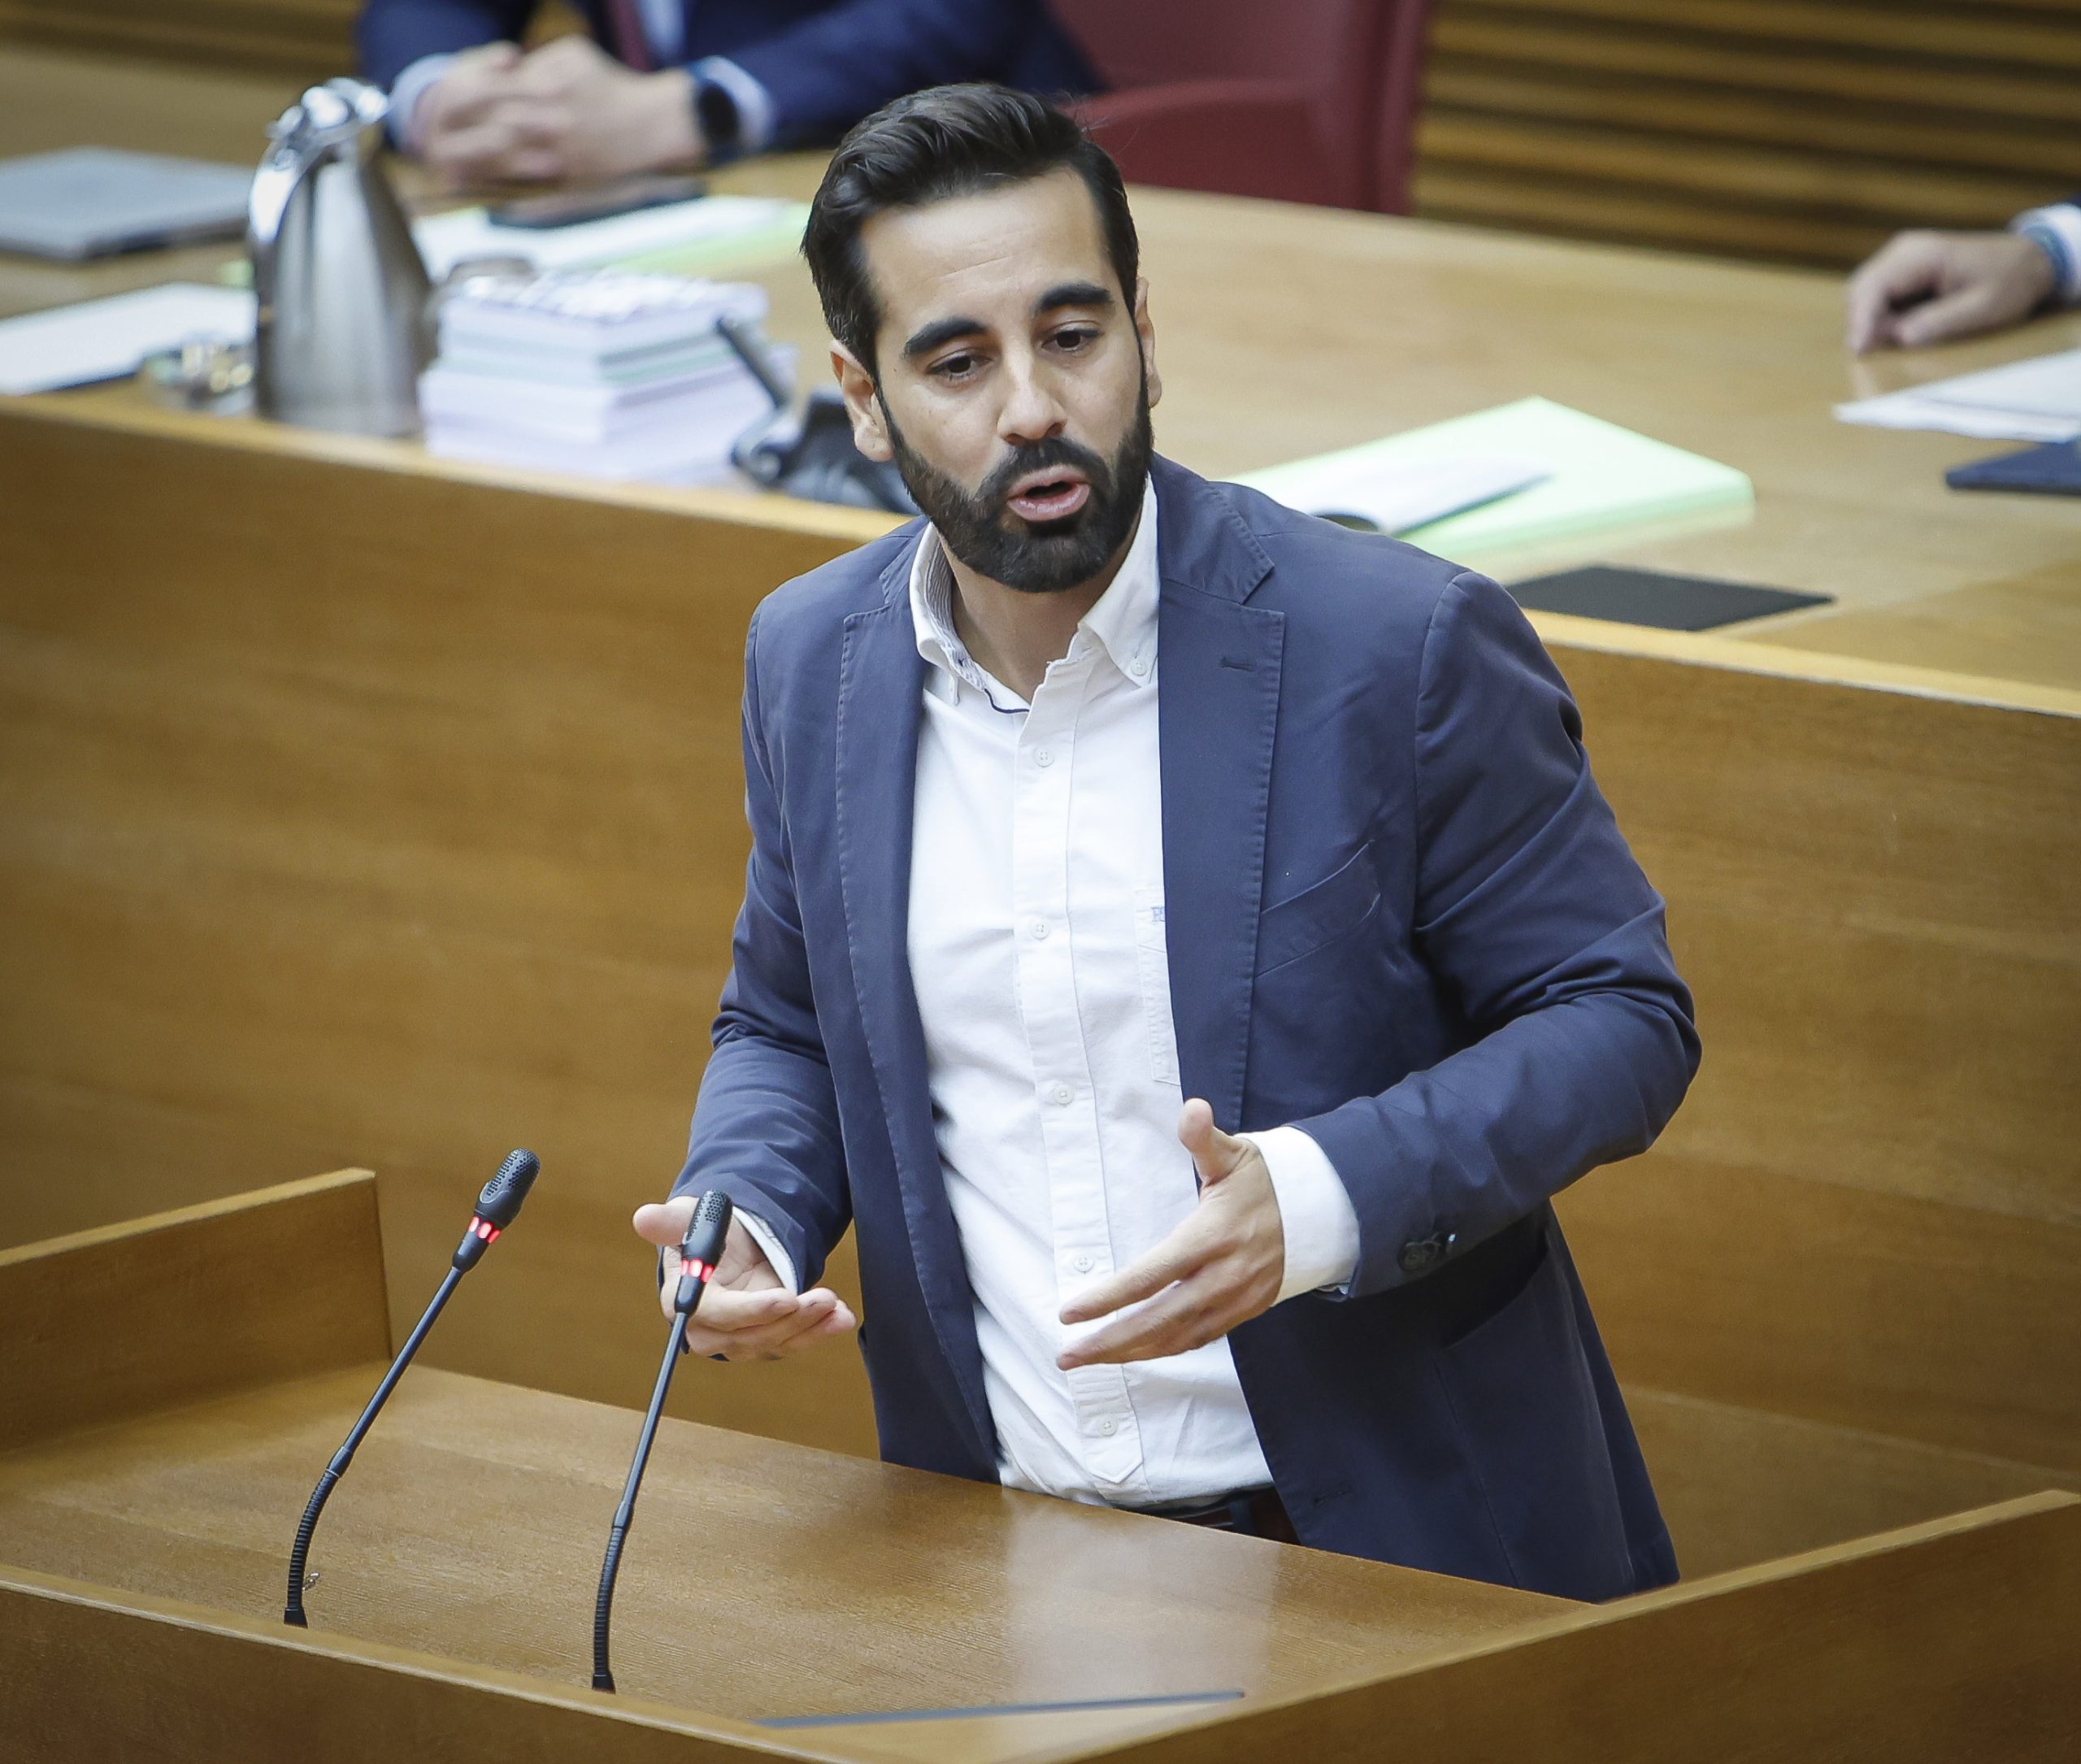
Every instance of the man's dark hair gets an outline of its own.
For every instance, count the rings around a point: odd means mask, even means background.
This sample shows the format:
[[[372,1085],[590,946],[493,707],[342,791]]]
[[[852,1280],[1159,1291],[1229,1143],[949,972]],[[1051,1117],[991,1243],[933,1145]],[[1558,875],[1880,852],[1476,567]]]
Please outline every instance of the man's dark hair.
[[[1040,98],[994,84],[975,83],[934,88],[896,100],[856,124],[837,147],[814,200],[802,245],[831,333],[873,374],[877,373],[875,341],[882,316],[858,242],[865,222],[887,209],[918,206],[1069,169],[1082,176],[1097,207],[1110,262],[1130,310],[1138,273],[1138,241],[1118,167],[1075,119]]]

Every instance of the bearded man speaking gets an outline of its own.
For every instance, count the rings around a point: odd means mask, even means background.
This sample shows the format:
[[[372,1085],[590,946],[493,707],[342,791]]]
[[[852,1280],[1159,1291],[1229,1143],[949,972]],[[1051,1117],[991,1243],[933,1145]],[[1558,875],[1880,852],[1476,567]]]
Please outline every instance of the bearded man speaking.
[[[747,645],[743,738],[753,847],[728,982],[676,1197],[636,1217],[671,1267],[695,1193],[728,1191],[739,1221],[688,1345],[734,1360],[802,1352],[854,1327],[848,1307],[814,1282],[849,1221],[858,1232],[869,1371],[884,1457],[904,1464],[1588,1600],[1673,1580],[1670,1542],[1549,1197],[1597,1164],[1642,1151],[1679,1105],[1699,1056],[1688,997],[1666,947],[1662,912],[1591,776],[1570,694],[1512,600],[1492,582],[1400,543],[1346,531],[1155,458],[1156,331],[1118,170],[1068,116],[1028,94],[971,85],[906,98],[855,128],[829,163],[805,238],[859,447],[897,464],[927,518],[783,587],[758,609]]]

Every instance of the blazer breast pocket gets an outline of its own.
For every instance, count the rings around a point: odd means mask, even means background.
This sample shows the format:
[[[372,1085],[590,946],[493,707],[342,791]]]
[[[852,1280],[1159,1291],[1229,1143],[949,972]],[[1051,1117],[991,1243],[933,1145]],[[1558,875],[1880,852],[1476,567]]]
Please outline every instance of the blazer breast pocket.
[[[1330,875],[1265,910],[1260,915],[1256,968],[1258,975],[1308,955],[1360,928],[1377,909],[1380,897],[1375,845],[1370,841]]]

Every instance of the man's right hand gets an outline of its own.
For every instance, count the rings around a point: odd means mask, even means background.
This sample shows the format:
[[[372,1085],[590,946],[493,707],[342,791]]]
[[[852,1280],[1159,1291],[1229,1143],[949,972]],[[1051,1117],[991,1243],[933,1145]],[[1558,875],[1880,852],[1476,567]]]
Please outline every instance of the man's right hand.
[[[2020,322],[2043,305],[2054,291],[2055,272],[2046,251],[2030,238],[2012,232],[1942,232],[1917,231],[1898,234],[1855,272],[1846,288],[1847,342],[1859,354],[1880,347],[1919,347]]]
[[[745,1227],[733,1218],[717,1268],[685,1332],[690,1351],[735,1360],[780,1358],[856,1327],[855,1316],[834,1292],[821,1288],[798,1295],[788,1291]],[[661,1310],[670,1318],[679,1271],[678,1249],[693,1216],[697,1197],[684,1194],[663,1204],[649,1204],[637,1209],[632,1222],[637,1235],[661,1249],[664,1276],[659,1295]]]

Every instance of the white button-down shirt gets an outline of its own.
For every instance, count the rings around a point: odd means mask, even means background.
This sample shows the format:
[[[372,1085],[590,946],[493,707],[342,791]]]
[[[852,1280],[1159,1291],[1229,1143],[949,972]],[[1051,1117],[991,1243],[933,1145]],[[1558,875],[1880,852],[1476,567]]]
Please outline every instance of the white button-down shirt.
[[[1003,1480],[1009,1486],[1091,1501],[1141,1506],[1196,1500],[1271,1482],[1225,1339],[1164,1360],[1060,1371],[1055,1361],[1070,1333],[1058,1319],[1070,1297],[1144,1256],[1190,1215],[1198,1199],[1194,1167],[1176,1136],[1182,1100],[1166,945],[1158,720],[1157,511],[1153,487],[1123,566],[1027,703],[976,666],[954,629],[951,575],[933,532],[923,535],[910,571],[911,611],[926,670],[915,784],[907,951],[923,1030],[941,1173],[962,1245]],[[1325,1154],[1297,1128],[1252,1135],[1271,1171],[1286,1244],[1282,1297],[1349,1280],[1358,1252],[1356,1214]],[[761,1221],[740,1214],[790,1285],[794,1271]]]

